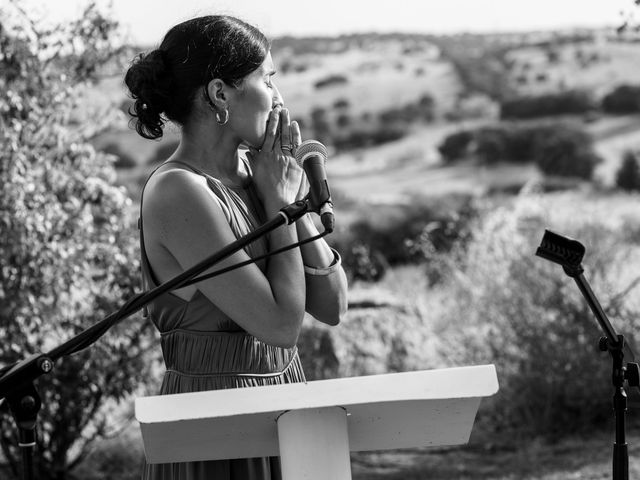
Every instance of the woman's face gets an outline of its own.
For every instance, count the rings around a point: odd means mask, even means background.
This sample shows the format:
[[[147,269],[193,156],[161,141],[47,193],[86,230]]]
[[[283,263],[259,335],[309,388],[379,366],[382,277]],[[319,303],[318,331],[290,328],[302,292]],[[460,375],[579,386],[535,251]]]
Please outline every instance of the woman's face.
[[[244,79],[232,101],[229,102],[229,124],[241,139],[246,143],[255,148],[260,148],[264,140],[269,114],[276,105],[283,106],[283,100],[272,78],[275,73],[272,57],[269,52],[262,65]]]

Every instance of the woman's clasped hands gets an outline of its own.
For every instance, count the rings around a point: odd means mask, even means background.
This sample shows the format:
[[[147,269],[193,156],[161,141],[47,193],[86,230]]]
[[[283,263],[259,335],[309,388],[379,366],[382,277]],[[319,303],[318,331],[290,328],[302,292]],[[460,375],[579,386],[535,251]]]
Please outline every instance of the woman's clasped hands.
[[[278,105],[270,113],[264,141],[260,150],[250,148],[247,157],[251,166],[253,181],[268,214],[274,213],[282,207],[302,198],[306,185],[303,171],[298,165],[294,156],[295,150],[301,143],[301,135],[298,123],[290,120],[289,110]]]

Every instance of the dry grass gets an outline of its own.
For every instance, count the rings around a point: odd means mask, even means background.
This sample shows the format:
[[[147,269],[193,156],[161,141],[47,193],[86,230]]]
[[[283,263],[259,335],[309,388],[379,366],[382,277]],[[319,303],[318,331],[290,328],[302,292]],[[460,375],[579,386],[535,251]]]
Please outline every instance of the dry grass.
[[[581,436],[570,436],[556,443],[540,439],[512,441],[505,437],[495,439],[502,445],[486,440],[472,440],[468,446],[436,450],[420,449],[411,450],[352,454],[352,468],[354,480],[447,480],[455,479],[482,480],[509,480],[513,479],[546,480],[597,480],[611,478],[613,429],[605,431],[597,431]],[[640,474],[640,434],[635,430],[628,439],[629,447],[629,478],[637,478]]]
[[[516,84],[515,77],[524,74],[529,78],[526,84],[518,84],[518,90],[524,94],[535,94],[563,89],[585,89],[591,91],[599,97],[607,93],[621,83],[640,84],[640,71],[635,67],[640,60],[640,50],[636,44],[605,42],[591,44],[580,44],[557,47],[559,62],[555,63],[550,63],[545,53],[540,48],[524,48],[510,52],[510,58],[516,59],[516,66],[512,72],[512,83]],[[584,57],[597,56],[598,60],[584,64],[579,61],[580,51]],[[538,74],[546,74],[546,81],[535,81]],[[531,65],[527,71],[525,64]]]
[[[415,101],[426,93],[433,95],[436,100],[436,106],[440,112],[449,111],[462,87],[453,68],[449,63],[440,61],[427,56],[415,55],[402,55],[393,44],[372,51],[352,50],[342,53],[330,53],[322,55],[309,55],[297,59],[310,66],[306,71],[299,73],[279,73],[275,80],[293,116],[307,116],[314,107],[321,107],[331,109],[337,99],[347,99],[350,104],[348,110],[349,114],[356,116],[366,112],[377,112]],[[314,88],[314,82],[335,74],[343,75],[349,79],[347,83],[318,89]],[[421,69],[423,73],[417,74],[416,69]]]

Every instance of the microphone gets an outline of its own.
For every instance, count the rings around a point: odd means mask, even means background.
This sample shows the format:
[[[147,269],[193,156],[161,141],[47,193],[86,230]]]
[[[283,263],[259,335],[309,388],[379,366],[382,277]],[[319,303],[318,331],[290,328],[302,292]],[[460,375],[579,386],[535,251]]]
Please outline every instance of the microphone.
[[[310,185],[308,198],[311,210],[319,214],[323,225],[326,231],[332,232],[334,228],[334,224],[333,205],[331,200],[331,196],[326,177],[325,164],[328,155],[326,147],[320,142],[313,140],[305,140],[297,149],[295,153],[295,157],[298,164],[304,170]]]
[[[540,257],[562,266],[565,272],[570,276],[574,277],[583,273],[581,263],[585,253],[585,247],[579,242],[571,238],[563,236],[546,229],[540,244],[536,251],[536,255]]]

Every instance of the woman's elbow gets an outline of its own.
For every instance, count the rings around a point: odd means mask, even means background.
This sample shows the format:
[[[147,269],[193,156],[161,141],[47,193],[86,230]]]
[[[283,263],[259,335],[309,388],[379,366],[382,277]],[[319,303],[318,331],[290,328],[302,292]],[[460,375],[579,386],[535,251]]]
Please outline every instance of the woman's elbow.
[[[319,309],[314,312],[309,312],[315,319],[330,326],[336,326],[342,322],[345,318],[347,313],[347,303],[346,298],[340,298],[333,306],[333,308],[327,308]]]
[[[268,343],[274,346],[282,348],[291,348],[296,345],[302,326],[302,316],[296,316],[282,322],[274,329],[272,333],[266,341]]]
[[[335,315],[333,316],[328,316],[317,318],[316,319],[321,322],[327,325],[332,326],[338,326],[343,319],[343,315]]]

